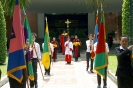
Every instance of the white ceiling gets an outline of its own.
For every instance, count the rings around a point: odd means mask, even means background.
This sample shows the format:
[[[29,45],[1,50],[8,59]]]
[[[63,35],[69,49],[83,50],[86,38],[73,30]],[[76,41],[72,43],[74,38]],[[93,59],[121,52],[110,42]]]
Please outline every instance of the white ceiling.
[[[31,13],[91,13],[93,12],[93,8],[91,4],[90,5],[90,2],[88,7],[85,2],[86,0],[31,0],[31,4],[29,6],[26,10],[26,12]],[[104,8],[104,11],[107,12],[117,12],[121,11],[122,7],[123,0],[105,0],[106,8]],[[91,1],[93,0],[89,0]],[[78,2],[80,1],[80,3]]]

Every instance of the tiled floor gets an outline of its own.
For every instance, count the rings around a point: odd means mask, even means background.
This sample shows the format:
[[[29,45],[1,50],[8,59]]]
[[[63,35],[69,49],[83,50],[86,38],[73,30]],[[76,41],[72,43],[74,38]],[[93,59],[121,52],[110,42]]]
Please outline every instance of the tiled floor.
[[[37,88],[97,88],[97,83],[96,74],[94,73],[90,73],[86,71],[86,63],[85,61],[81,61],[81,59],[77,62],[72,61],[72,64],[67,66],[65,61],[60,61],[54,62],[52,66],[51,67],[51,76],[47,76],[46,74],[44,77],[44,81],[39,67],[38,65],[38,83],[39,87]],[[108,88],[117,88],[117,86],[108,78],[107,82],[108,86]],[[1,88],[9,88],[9,83],[8,83]],[[42,65],[43,75],[44,73],[44,69]]]

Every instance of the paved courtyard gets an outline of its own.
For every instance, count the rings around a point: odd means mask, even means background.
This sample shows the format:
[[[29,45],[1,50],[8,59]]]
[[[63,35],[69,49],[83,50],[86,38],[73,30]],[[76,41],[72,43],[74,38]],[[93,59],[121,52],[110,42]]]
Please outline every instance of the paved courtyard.
[[[86,61],[82,61],[80,58],[78,62],[75,62],[73,60],[71,65],[66,65],[66,62],[62,60],[64,59],[62,58],[60,59],[63,59],[55,62],[53,62],[53,66],[51,63],[51,76],[47,76],[47,75],[44,76],[44,80],[43,80],[41,72],[39,66],[38,67],[38,85],[39,87],[37,88],[97,88],[97,79],[96,79],[97,77],[95,73],[90,73],[86,71]],[[107,81],[108,88],[117,88],[116,84],[113,82],[108,78]],[[9,88],[9,83],[8,83],[2,87],[0,88]],[[44,73],[44,69],[42,65],[43,75]]]

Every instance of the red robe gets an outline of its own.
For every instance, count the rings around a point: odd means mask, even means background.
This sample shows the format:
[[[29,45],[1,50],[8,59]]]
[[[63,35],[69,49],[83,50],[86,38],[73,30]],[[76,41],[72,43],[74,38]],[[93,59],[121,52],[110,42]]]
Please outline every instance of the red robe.
[[[67,41],[68,35],[67,33],[63,34],[65,33],[62,33],[60,39],[60,43],[62,47],[62,52],[64,55],[65,51],[64,43]]]
[[[81,43],[79,39],[74,39],[73,41],[74,53],[74,57],[79,57],[80,55],[80,49]]]
[[[65,61],[67,62],[71,62],[72,58],[72,56],[68,54],[66,55],[65,56]]]
[[[56,59],[57,59],[57,54],[58,48],[57,50],[58,46],[58,42],[57,41],[53,41],[50,43],[52,43],[54,48],[53,57],[51,58]]]

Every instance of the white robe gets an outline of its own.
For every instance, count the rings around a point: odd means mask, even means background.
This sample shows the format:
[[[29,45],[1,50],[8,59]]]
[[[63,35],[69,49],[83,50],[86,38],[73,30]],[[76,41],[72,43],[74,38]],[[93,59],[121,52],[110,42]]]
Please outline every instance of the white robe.
[[[72,51],[70,51],[70,47],[73,51],[73,45],[71,41],[66,41],[64,46],[65,46],[65,55],[68,55],[66,54],[71,55],[72,55]],[[67,43],[68,45],[67,47],[66,45]]]

